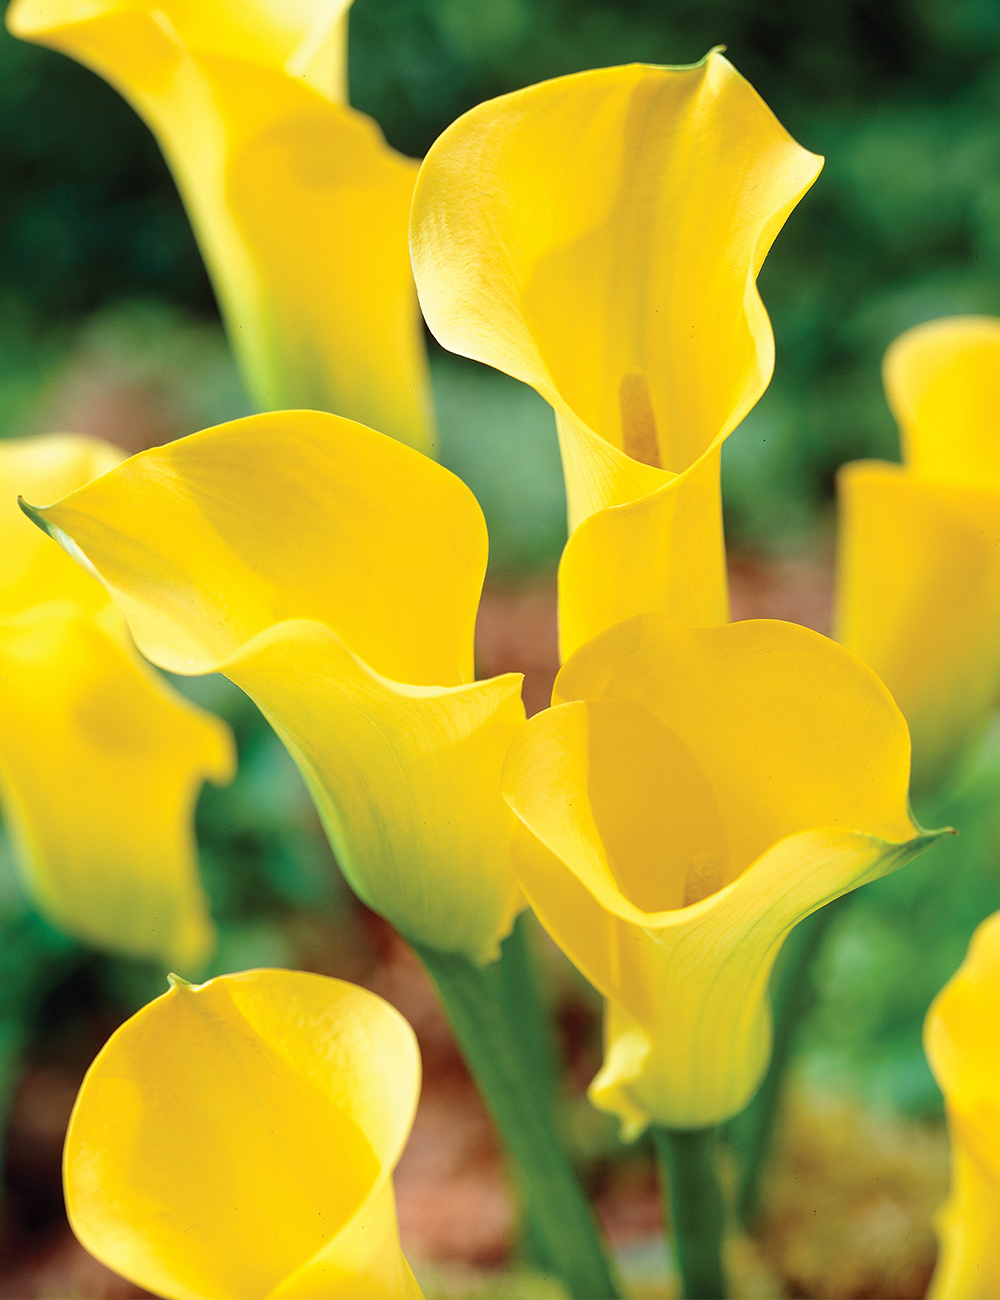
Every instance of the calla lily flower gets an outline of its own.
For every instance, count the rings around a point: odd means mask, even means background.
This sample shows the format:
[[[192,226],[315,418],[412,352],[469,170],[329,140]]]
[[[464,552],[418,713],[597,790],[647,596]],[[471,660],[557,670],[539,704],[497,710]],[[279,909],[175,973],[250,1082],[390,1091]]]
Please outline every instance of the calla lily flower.
[[[751,1099],[769,1060],[771,1027],[766,985],[776,955],[791,927],[825,903],[902,865],[934,840],[912,824],[906,802],[909,750],[905,722],[882,684],[868,668],[836,644],[800,626],[764,620],[693,631],[658,615],[643,615],[607,631],[569,658],[556,681],[553,708],[532,718],[512,744],[504,775],[505,797],[523,825],[514,843],[519,881],[533,909],[556,942],[607,1000],[605,1063],[590,1088],[594,1104],[619,1116],[629,1137],[651,1123],[676,1128],[706,1128],[738,1112]]]
[[[952,1148],[951,1193],[937,1222],[941,1251],[929,1294],[934,1300],[975,1300],[1000,1294],[1000,1243],[996,1232],[1000,1214],[1000,971],[1000,913],[996,913],[981,924],[973,937],[964,963],[931,1005],[925,1024],[924,1042],[928,1060],[944,1095]]]
[[[196,987],[173,979],[174,988],[143,1008],[114,1034],[87,1072],[71,1119],[64,1156],[66,1200],[71,1225],[83,1245],[108,1266],[167,1300],[385,1300],[421,1295],[400,1247],[391,1175],[410,1130],[420,1088],[420,1062],[414,1034],[402,1016],[375,994],[341,981],[303,972],[259,970],[221,977]]]
[[[724,57],[714,52],[694,67],[615,66],[551,80],[479,105],[452,124],[434,144],[420,170],[411,221],[411,245],[420,301],[431,330],[446,348],[495,367],[533,386],[555,409],[567,489],[571,535],[560,568],[561,645],[565,656],[602,630],[641,612],[664,612],[694,626],[726,622],[728,607],[719,486],[721,444],[765,391],[773,366],[773,337],[755,282],[762,261],[788,214],[817,176],[822,160],[798,146]]]
[[[388,148],[375,122],[346,105],[346,0],[312,0],[291,6],[281,0],[126,3],[116,0],[13,0],[6,17],[14,35],[60,50],[98,72],[120,91],[153,130],[174,173],[215,285],[233,344],[254,397],[261,407],[310,406],[338,411],[428,451],[433,441],[426,359],[407,250],[406,227],[417,164]]]
[[[928,793],[951,773],[970,742],[982,733],[1000,697],[1000,440],[995,427],[1000,400],[1000,318],[960,317],[929,322],[901,335],[888,350],[883,369],[888,400],[900,426],[904,465],[863,461],[846,466],[839,475],[840,528],[837,637],[875,669],[888,686],[909,722],[914,747],[913,792]]]
[[[49,544],[16,507],[19,490],[42,500],[57,498],[113,468],[123,457],[111,445],[75,434],[0,441],[0,538],[6,563],[0,590],[0,799],[23,873],[40,909],[62,930],[106,949],[195,968],[207,957],[215,938],[199,877],[191,822],[193,805],[203,780],[227,781],[235,770],[232,740],[224,724],[185,701],[137,656],[122,618],[98,581]]]
[[[500,775],[507,744],[524,719],[518,674],[473,681],[473,632],[488,548],[485,524],[476,500],[460,480],[424,456],[372,430],[326,413],[276,412],[223,425],[136,456],[102,479],[33,517],[100,576],[124,613],[140,650],[155,663],[177,674],[224,673],[255,700],[285,742],[311,790],[341,865],[359,896],[415,942],[482,962],[493,960],[522,903],[514,881],[508,845],[513,821],[500,795]]]

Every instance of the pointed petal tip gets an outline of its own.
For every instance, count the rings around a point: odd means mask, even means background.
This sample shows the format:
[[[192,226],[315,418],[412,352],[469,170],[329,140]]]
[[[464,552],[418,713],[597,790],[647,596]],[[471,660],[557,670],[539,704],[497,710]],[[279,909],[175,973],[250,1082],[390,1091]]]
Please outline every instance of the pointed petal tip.
[[[20,494],[17,498],[17,503],[22,512],[39,528],[49,536],[53,535],[52,527],[45,517],[42,509],[31,505]]]
[[[56,543],[89,574],[99,581],[103,581],[97,570],[73,539],[49,520],[45,513],[46,508],[34,507],[18,496],[17,501],[22,512],[39,528]]]

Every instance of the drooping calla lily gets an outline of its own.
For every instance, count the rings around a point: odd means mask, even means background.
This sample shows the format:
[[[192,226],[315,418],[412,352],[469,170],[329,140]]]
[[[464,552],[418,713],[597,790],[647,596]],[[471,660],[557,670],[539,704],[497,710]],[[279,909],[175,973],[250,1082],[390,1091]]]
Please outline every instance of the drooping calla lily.
[[[177,980],[170,991],[144,1007],[114,1034],[88,1070],[70,1122],[64,1157],[66,1200],[71,1225],[85,1248],[116,1271],[167,1300],[385,1300],[421,1295],[400,1247],[391,1174],[409,1134],[420,1088],[420,1062],[414,1034],[402,1016],[375,994],[341,981],[299,971],[259,970],[221,977],[196,987]]]
[[[561,644],[565,656],[601,630],[640,612],[660,611],[696,626],[725,622],[728,610],[719,489],[720,445],[761,396],[773,369],[773,337],[754,282],[764,257],[789,212],[817,176],[822,160],[798,146],[724,57],[714,52],[694,67],[616,66],[555,79],[479,105],[448,127],[420,168],[411,221],[411,242],[420,302],[432,331],[447,348],[500,369],[533,386],[555,409],[567,488],[571,536],[560,567]]]
[[[117,0],[14,0],[6,15],[13,34],[59,50],[95,70],[119,90],[152,128],[175,175],[215,285],[233,344],[254,397],[261,407],[312,406],[357,418],[426,451],[433,442],[423,338],[408,259],[406,228],[417,164],[388,148],[376,123],[346,105],[346,0],[312,0],[291,6],[282,0],[218,0],[123,3]]]
[[[55,499],[113,468],[123,457],[111,445],[75,434],[0,441],[0,537],[5,561],[0,590],[0,799],[22,871],[39,907],[60,929],[103,948],[195,969],[206,958],[214,940],[205,894],[198,879],[192,824],[193,805],[203,780],[226,781],[233,775],[234,755],[229,729],[179,696],[137,656],[123,620],[99,582],[47,542],[16,507],[18,491],[43,501]]]
[[[913,792],[927,793],[950,774],[970,742],[982,732],[1000,697],[1000,432],[996,426],[1000,400],[1000,318],[962,317],[932,321],[902,334],[888,350],[883,367],[887,396],[900,427],[904,465],[862,461],[846,466],[839,475],[840,527],[837,638],[872,666],[889,687],[908,721],[913,739]]]
[[[1000,912],[981,923],[971,941],[964,963],[931,1005],[925,1024],[924,1041],[927,1057],[945,1100],[951,1143],[951,1188],[949,1198],[937,1219],[940,1252],[936,1271],[928,1295],[935,1300],[974,1300],[1000,1294],[1000,1243],[996,1232],[1000,1214],[1000,944]]]
[[[139,648],[155,663],[177,674],[225,673],[258,703],[301,767],[345,873],[362,899],[410,938],[438,951],[463,953],[477,963],[493,959],[520,906],[508,849],[513,821],[500,795],[500,771],[509,740],[524,720],[517,674],[473,682],[473,631],[487,553],[486,527],[476,500],[460,480],[424,456],[364,426],[319,412],[280,412],[232,422],[141,454],[50,509],[34,513],[37,521],[99,574],[125,614]]]
[[[706,1128],[736,1113],[749,1101],[769,1061],[771,1026],[766,994],[769,971],[784,938],[795,924],[827,902],[901,865],[933,841],[911,823],[906,802],[909,750],[905,721],[874,674],[840,646],[800,626],[765,620],[692,631],[660,615],[643,615],[610,629],[569,658],[556,681],[553,709],[532,718],[512,744],[504,776],[506,798],[523,825],[514,842],[520,884],[541,921],[561,948],[606,998],[606,1059],[590,1090],[595,1104],[618,1115],[631,1136],[650,1123],[673,1128]]]

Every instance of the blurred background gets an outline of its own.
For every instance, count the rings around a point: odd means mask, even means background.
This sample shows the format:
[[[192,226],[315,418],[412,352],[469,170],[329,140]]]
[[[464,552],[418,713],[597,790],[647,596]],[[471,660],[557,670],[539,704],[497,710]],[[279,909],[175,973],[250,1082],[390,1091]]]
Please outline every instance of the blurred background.
[[[1000,311],[1000,0],[540,0],[355,0],[350,24],[351,102],[377,119],[393,146],[417,158],[454,117],[481,100],[547,77],[618,62],[692,63],[720,43],[800,143],[828,157],[825,169],[779,237],[759,279],[778,345],[775,378],[763,400],[725,446],[724,493],[736,616],[785,616],[828,630],[837,466],[859,457],[899,458],[878,372],[885,347],[904,328],[939,315]],[[929,1217],[947,1181],[939,1098],[919,1047],[926,1003],[958,964],[975,923],[1000,906],[1000,744],[992,736],[951,793],[920,814],[926,825],[957,823],[964,835],[863,893],[839,915],[816,965],[758,1235],[734,1243],[740,1295],[919,1297],[934,1259]],[[140,449],[250,411],[219,326],[215,302],[172,180],[149,133],[114,91],[75,63],[0,33],[0,437],[71,428]],[[519,1239],[491,1134],[418,967],[390,930],[355,904],[340,879],[295,770],[247,701],[223,680],[183,682],[182,688],[235,726],[241,749],[240,777],[228,790],[207,790],[198,809],[202,864],[222,938],[210,973],[261,965],[297,965],[353,978],[390,997],[417,1025],[428,1079],[417,1129],[399,1176],[403,1235],[431,1295],[548,1295]],[[52,931],[23,898],[9,855],[0,864],[0,1108],[5,1116],[0,1296],[139,1295],[83,1257],[65,1231],[57,1172],[62,1133],[81,1073],[111,1028],[163,987],[163,972],[95,953]],[[529,707],[543,708],[555,668],[554,569],[565,535],[564,500],[551,411],[531,392],[505,377],[442,353],[430,345],[443,460],[476,491],[489,522],[493,551],[478,641],[481,671],[525,670]],[[599,1008],[584,983],[536,936],[569,1065],[565,1128],[638,1296],[670,1288],[648,1150],[620,1146],[610,1122],[591,1111],[582,1094],[599,1058]],[[495,1272],[513,1258],[521,1272]]]

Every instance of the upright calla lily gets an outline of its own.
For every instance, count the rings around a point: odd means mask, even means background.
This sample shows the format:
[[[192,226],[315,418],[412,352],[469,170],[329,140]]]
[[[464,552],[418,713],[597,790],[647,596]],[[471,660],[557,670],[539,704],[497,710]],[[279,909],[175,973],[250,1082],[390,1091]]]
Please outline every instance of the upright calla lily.
[[[420,300],[430,327],[445,347],[507,372],[534,387],[555,409],[567,487],[571,533],[560,567],[561,643],[566,655],[597,633],[637,613],[660,611],[696,626],[725,622],[728,608],[719,488],[720,445],[765,391],[773,366],[773,337],[754,281],[767,251],[790,211],[818,174],[822,160],[795,144],[748,84],[719,53],[692,67],[617,66],[563,77],[481,104],[450,126],[430,150],[417,181],[410,239]]]
[[[52,47],[86,64],[114,85],[152,128],[178,181],[228,323],[230,338],[260,407],[315,406],[363,421],[426,451],[432,440],[426,361],[406,245],[406,226],[417,164],[389,149],[375,123],[346,104],[346,15],[350,0],[312,0],[292,6],[279,0],[156,1],[123,4],[118,0],[13,0],[6,17],[13,34]]]
[[[101,947],[193,968],[206,958],[214,937],[199,879],[191,824],[193,803],[204,778],[225,782],[232,776],[234,758],[229,729],[176,694],[136,655],[123,620],[101,585],[45,540],[16,507],[18,491],[40,500],[55,499],[116,466],[122,455],[106,443],[70,434],[0,442],[0,540],[5,558],[0,593],[0,800],[26,880],[41,909],[59,928]]]
[[[105,1045],[84,1080],[68,1130],[64,1163],[67,1209],[75,1234],[95,1256],[134,1282],[169,1300],[385,1300],[421,1295],[400,1247],[391,1174],[409,1134],[419,1092],[420,1060],[413,1032],[398,1011],[369,991],[316,974],[260,969],[226,976],[196,987],[180,982],[125,1023]]]
[[[950,1195],[937,1223],[941,1250],[929,1295],[935,1300],[974,1300],[1000,1294],[1000,1243],[996,1232],[1000,1214],[1000,995],[1000,916],[998,912],[982,923],[974,935],[963,965],[934,1001],[926,1019],[924,1039],[928,1060],[944,1095],[952,1148]]]
[[[908,721],[914,741],[914,793],[925,793],[949,775],[968,744],[983,730],[1000,696],[1000,439],[995,428],[1000,400],[1000,319],[964,316],[929,322],[900,336],[885,355],[884,374],[887,396],[900,427],[904,465],[862,461],[845,467],[838,478],[841,521],[838,585],[838,638],[874,668],[892,692]]]
[[[765,620],[692,631],[658,615],[645,614],[605,632],[571,657],[556,680],[554,708],[531,719],[512,745],[505,773],[505,797],[523,825],[515,841],[515,860],[524,894],[556,942],[607,999],[605,1063],[590,1089],[594,1104],[617,1114],[630,1135],[651,1123],[675,1129],[708,1127],[740,1110],[752,1095],[769,1060],[771,1027],[766,995],[769,972],[783,939],[796,923],[827,902],[901,865],[934,840],[913,825],[906,807],[909,749],[905,722],[876,675],[840,646],[800,626]]]
[[[342,866],[359,895],[415,942],[481,963],[494,958],[520,904],[508,851],[512,820],[499,791],[504,751],[524,717],[517,674],[473,682],[473,632],[488,547],[484,519],[472,493],[448,471],[396,441],[344,419],[318,412],[281,412],[233,422],[138,455],[105,477],[33,517],[98,573],[124,613],[140,649],[156,664],[180,674],[223,672],[255,699],[289,748],[309,785]]]

